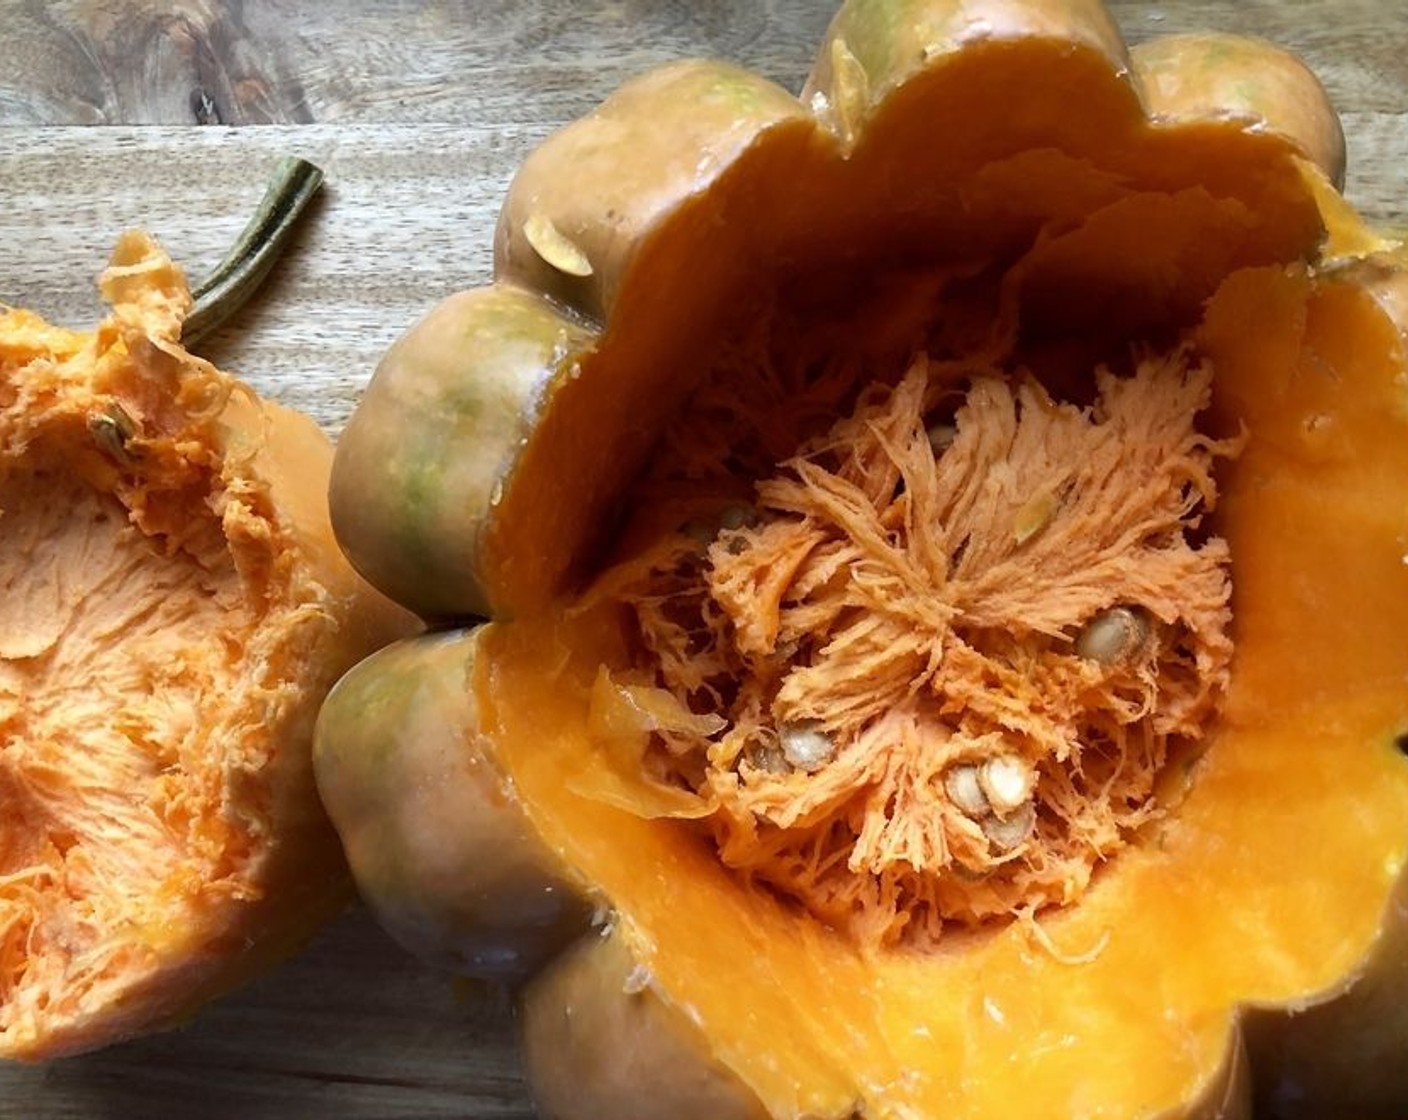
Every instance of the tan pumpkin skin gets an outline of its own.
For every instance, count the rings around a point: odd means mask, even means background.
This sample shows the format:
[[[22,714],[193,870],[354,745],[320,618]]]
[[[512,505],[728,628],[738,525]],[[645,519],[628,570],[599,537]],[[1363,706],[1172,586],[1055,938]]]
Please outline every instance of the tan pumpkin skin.
[[[384,356],[367,390],[365,406],[356,410],[339,440],[329,497],[337,537],[361,574],[384,592],[428,618],[498,614],[507,606],[503,590],[481,562],[487,528],[502,495],[504,469],[537,421],[537,412],[556,378],[566,375],[574,356],[587,344],[589,332],[563,318],[540,297],[509,286],[453,294],[430,312]],[[417,433],[415,441],[401,438],[408,429]]]
[[[1300,147],[1338,189],[1344,182],[1346,155],[1342,125],[1314,74],[1297,58],[1261,40],[1207,34],[1166,36],[1134,46],[1130,54],[1150,117],[1167,124],[1239,118],[1267,122]]]
[[[628,274],[651,256],[650,233],[694,198],[702,202],[724,178],[740,175],[763,135],[806,131],[812,122],[804,109],[789,92],[751,72],[722,63],[685,61],[650,72],[619,90],[595,112],[564,127],[528,157],[516,175],[501,212],[495,239],[495,279],[542,292],[594,323],[616,322],[617,314],[629,313]],[[565,272],[534,245],[532,217],[542,216],[582,253],[591,270],[585,277]],[[623,144],[639,150],[642,158],[622,163],[618,157]],[[704,227],[687,233],[706,245],[717,232]],[[691,271],[717,267],[696,256],[686,264]],[[563,165],[576,168],[577,182],[561,177]],[[592,191],[581,191],[582,181],[592,181]]]
[[[1026,64],[1060,58],[1060,68],[1034,70],[1036,117],[1069,86],[1091,96],[1089,130],[1065,134],[1072,145],[1099,148],[1101,133],[1133,136],[1128,146],[1099,151],[1155,193],[1198,187],[1184,164],[1199,159],[1209,189],[1276,211],[1264,229],[1210,225],[1213,257],[1189,263],[1169,287],[1138,258],[1100,257],[1096,280],[1108,294],[1147,297],[1152,321],[1137,299],[1118,304],[1113,324],[1082,320],[1083,308],[1062,296],[1087,250],[1104,250],[1094,233],[1037,258],[1024,277],[1033,320],[1125,335],[1151,324],[1190,323],[1227,273],[1247,266],[1314,259],[1327,222],[1333,240],[1345,232],[1314,184],[1343,178],[1343,135],[1322,89],[1301,63],[1264,44],[1215,36],[1157,40],[1128,52],[1103,4],[908,0],[888,5],[851,1],[838,16],[798,102],[734,69],[686,63],[623,88],[603,109],[548,140],[523,168],[506,201],[496,243],[497,284],[537,289],[592,326],[549,395],[525,400],[527,446],[511,446],[490,472],[499,500],[479,509],[475,578],[505,587],[494,616],[530,614],[587,574],[616,513],[611,501],[647,450],[648,435],[673,411],[708,362],[714,335],[737,324],[751,269],[773,267],[793,276],[836,256],[850,264],[886,260],[906,232],[886,216],[915,214],[902,169],[941,193],[949,176],[1000,173],[991,195],[981,195],[959,229],[938,205],[907,232],[932,251],[998,251],[1005,228],[1034,229],[1050,217],[1044,182],[1023,194],[1022,143],[982,117],[988,101],[973,93],[974,129],[925,148],[895,140],[925,97],[961,96],[962,80],[999,88]],[[1356,1077],[1365,1115],[1401,1115],[1408,1092],[1402,1060],[1405,1033],[1392,1014],[1362,1015],[1359,1009],[1395,1007],[1402,978],[1397,911],[1382,920],[1380,941],[1345,999],[1323,992],[1324,1009],[1300,1016],[1279,1005],[1251,1016],[1244,1046],[1236,993],[1229,993],[1227,1045],[1172,1106],[1136,1113],[1170,1119],[1249,1115],[1252,1094],[1291,1115],[1319,1118]],[[675,1084],[720,1086],[720,1062],[663,982],[642,1002],[638,964],[652,952],[651,933],[622,921],[613,937],[575,948],[527,989],[522,1012],[530,1077],[546,1114],[566,1118],[623,1115],[666,1099],[671,1087],[644,1082],[634,1098],[611,1062],[594,1059],[584,1040],[611,1040],[609,1049],[633,1056],[661,1036],[694,1040],[667,1052]],[[1193,235],[1226,215],[1199,202],[1171,214]],[[1118,211],[1118,191],[1097,175],[1080,183],[1102,215]],[[773,175],[788,184],[788,205],[749,222]],[[735,1082],[719,1115],[751,1115],[754,1094]],[[1389,280],[1375,293],[1390,310],[1402,300],[1396,265],[1384,263]],[[1307,182],[1260,170],[1295,157],[1305,160]],[[697,291],[698,304],[687,309],[645,293]],[[471,336],[491,328],[466,304],[459,328]],[[1064,127],[1054,107],[1030,131]],[[485,673],[478,696],[499,698],[493,673]],[[614,168],[589,190],[584,172]],[[738,992],[738,1016],[747,1015],[747,992]],[[1172,254],[1173,234],[1152,255]]]
[[[523,993],[520,1012],[523,1057],[538,1113],[545,1120],[650,1120],[666,1116],[683,1120],[767,1120],[768,1114],[759,1101],[726,1068],[712,1058],[704,1032],[651,990],[649,976],[639,970],[622,937],[611,930],[590,934],[554,961]]]
[[[518,806],[506,779],[478,747],[478,713],[466,679],[475,658],[475,630],[429,633],[391,644],[369,657],[340,680],[321,708],[314,743],[314,766],[323,803],[339,830],[362,897],[384,927],[408,950],[441,967],[471,977],[515,983],[529,976],[586,929],[593,909],[559,857],[543,844]]]

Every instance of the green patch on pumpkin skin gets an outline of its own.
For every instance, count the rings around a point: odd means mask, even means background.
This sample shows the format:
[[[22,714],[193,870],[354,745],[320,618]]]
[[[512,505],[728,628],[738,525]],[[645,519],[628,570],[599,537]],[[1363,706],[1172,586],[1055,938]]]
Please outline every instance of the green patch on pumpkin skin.
[[[397,537],[397,547],[401,550],[403,559],[430,579],[440,575],[436,554],[441,548],[439,527],[435,523],[435,516],[443,491],[443,465],[436,457],[420,454],[402,464],[398,472],[403,480],[400,490],[404,502]],[[430,446],[439,446],[437,441]]]
[[[703,94],[703,99],[709,102],[733,106],[750,115],[765,107],[768,100],[764,94],[764,88],[754,79],[743,80],[743,74],[736,75],[720,69],[712,77],[712,81]]]

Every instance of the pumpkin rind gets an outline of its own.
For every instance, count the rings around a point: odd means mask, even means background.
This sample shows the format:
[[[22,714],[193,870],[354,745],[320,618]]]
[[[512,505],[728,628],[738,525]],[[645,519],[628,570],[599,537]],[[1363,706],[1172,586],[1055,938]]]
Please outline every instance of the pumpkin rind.
[[[709,1053],[707,1038],[697,1025],[651,991],[650,975],[636,964],[621,937],[609,930],[586,937],[547,967],[522,996],[520,1016],[523,1057],[539,1114],[545,1120],[647,1120],[664,1115],[684,1120],[767,1120],[768,1115],[756,1098]]]
[[[567,380],[594,338],[591,331],[567,318],[541,297],[507,285],[452,295],[426,314],[385,356],[338,442],[329,495],[332,519],[340,542],[357,569],[373,584],[428,619],[508,613],[516,597],[512,582],[525,577],[493,563],[495,525],[517,512],[509,495],[513,464],[559,383]],[[531,556],[553,551],[548,544],[524,550]]]
[[[482,560],[491,575],[521,560],[536,566],[512,600],[513,622],[486,630],[473,683],[485,742],[545,843],[617,906],[614,934],[677,1025],[702,1026],[707,1052],[680,1058],[682,1080],[723,1063],[774,1116],[975,1116],[1053,1114],[1192,1117],[1245,1113],[1249,1093],[1239,1020],[1257,1005],[1248,1041],[1262,1096],[1290,1109],[1280,1086],[1303,1067],[1325,1081],[1305,1099],[1328,1100],[1362,1054],[1404,1049],[1396,1021],[1367,1022],[1334,998],[1377,950],[1351,999],[1372,1007],[1397,958],[1389,900],[1404,866],[1405,773],[1387,744],[1408,720],[1400,597],[1376,613],[1363,587],[1401,588],[1397,539],[1408,536],[1397,451],[1376,466],[1345,432],[1378,449],[1403,447],[1408,412],[1393,407],[1405,356],[1386,317],[1397,304],[1398,263],[1377,262],[1392,282],[1374,283],[1327,267],[1376,245],[1329,186],[1343,175],[1343,135],[1320,86],[1302,65],[1269,45],[1213,36],[1152,42],[1128,53],[1102,4],[851,0],[836,18],[796,108],[760,80],[693,63],[628,86],[604,110],[544,143],[509,192],[496,246],[500,280],[537,287],[592,321],[598,336],[532,428],[527,445],[494,469],[508,486],[486,522],[552,518],[551,528],[497,527],[504,549]],[[836,315],[872,291],[853,277],[919,278],[912,304],[898,295],[894,337],[873,340],[874,358],[925,320],[924,271],[977,261],[1004,266],[997,330],[1021,331],[1036,365],[1065,345],[1085,370],[1128,339],[1187,332],[1230,375],[1213,390],[1219,431],[1250,421],[1249,451],[1233,468],[1222,522],[1233,540],[1241,650],[1228,710],[1183,804],[1139,847],[1117,860],[1082,900],[1028,928],[995,929],[923,960],[862,951],[739,885],[678,824],[629,813],[586,771],[609,767],[591,733],[590,682],[621,653],[581,605],[551,607],[595,572],[628,480],[728,335],[748,330],[751,313],[832,286]],[[1308,626],[1274,574],[1283,558],[1297,588],[1333,586],[1335,563],[1359,575],[1334,603],[1322,642],[1338,656],[1290,657]],[[1271,841],[1294,844],[1294,811],[1345,825],[1309,862],[1320,878],[1298,894]],[[549,1085],[570,1069],[576,1100],[550,1089],[551,1108],[582,1117],[621,1107],[620,1086],[567,1065],[538,1074]],[[699,86],[752,91],[748,109],[719,126],[709,112],[683,124]],[[622,992],[608,984],[577,1003],[579,1017],[620,1022]],[[1401,1107],[1408,1093],[1397,1063],[1364,1090],[1376,1108]],[[1336,526],[1333,563],[1308,544],[1299,524]],[[623,184],[583,185],[580,166],[630,168]],[[555,1000],[538,994],[526,1014],[530,1028],[553,1020]],[[1278,907],[1307,907],[1303,931],[1282,929]],[[1331,387],[1343,382],[1363,399],[1338,409]],[[1309,464],[1327,464],[1323,495],[1307,481]],[[530,540],[554,554],[550,570],[522,548]],[[1305,776],[1277,779],[1276,750]],[[1348,909],[1314,905],[1317,883]],[[826,1016],[805,994],[828,992]],[[1324,1012],[1286,1015],[1324,999]]]
[[[468,679],[473,669],[478,631],[440,631],[403,640],[379,650],[341,678],[320,709],[312,757],[322,801],[339,832],[362,897],[379,921],[408,951],[451,971],[480,979],[516,982],[527,978],[588,927],[592,907],[557,856],[543,845],[519,807],[511,787],[478,746],[479,721]]]
[[[1124,178],[1172,191],[1193,183],[1182,154],[1120,155],[1118,170],[1091,178],[1085,198],[1061,199],[1022,187],[1035,173],[1018,159],[1029,137],[1000,129],[920,150],[892,138],[888,124],[917,87],[944,77],[953,98],[969,83],[970,54],[996,50],[1021,69],[1026,51],[1069,40],[1071,81],[1109,88],[1106,75],[1151,72],[1147,90],[1133,77],[1119,77],[1070,138],[1076,145],[1108,144],[1106,132],[1129,133],[1153,113],[1162,133],[1191,136],[1203,170],[1230,163],[1216,189],[1235,195],[1249,181],[1245,212],[1285,212],[1285,227],[1240,234],[1231,226],[1208,237],[1210,257],[1189,282],[1177,275],[1185,315],[1210,293],[1216,277],[1239,265],[1310,252],[1321,233],[1318,212],[1285,175],[1286,140],[1333,178],[1342,172],[1342,138],[1314,77],[1275,48],[1223,38],[1187,39],[1168,51],[1145,43],[1132,64],[1098,3],[1080,4],[1073,18],[1012,2],[996,23],[977,9],[920,4],[897,14],[863,3],[844,7],[799,102],[770,82],[723,64],[687,61],[647,75],[623,87],[596,112],[547,138],[515,177],[497,225],[494,287],[451,297],[390,350],[341,440],[332,498],[339,535],[362,574],[428,617],[519,614],[573,585],[611,527],[614,499],[649,452],[651,435],[682,402],[715,352],[714,341],[755,295],[735,278],[779,263],[798,270],[828,253],[855,254],[851,240],[879,221],[882,241],[944,244],[957,256],[992,250],[990,230],[1071,222],[1064,208],[1106,206],[1113,221]],[[841,158],[860,138],[834,135],[837,99],[859,96],[834,87],[833,56],[846,35],[869,45],[856,60],[864,101],[852,108],[884,150]],[[953,185],[952,210],[969,210],[962,225],[886,231],[885,210],[912,224],[914,181],[933,191],[972,175],[993,196],[989,214]],[[1276,81],[1218,116],[1206,82],[1169,83],[1182,64],[1201,77],[1212,58],[1230,53],[1237,67],[1270,73]],[[585,258],[589,273],[563,272],[534,247],[528,231],[545,223]],[[1030,289],[1066,286],[1078,248],[1056,245],[1047,260],[1030,265]],[[1032,91],[1030,139],[1064,115],[1059,91]],[[757,195],[781,180],[794,194],[762,227],[746,225]],[[1147,283],[1137,262],[1101,261],[1116,289]],[[598,439],[614,448],[587,473],[572,467]],[[537,356],[506,352],[501,327],[509,322]],[[883,205],[837,212],[836,203],[884,194]],[[422,452],[397,443],[397,432],[425,429]],[[688,289],[688,302],[661,302],[649,293]],[[610,367],[611,394],[596,392],[597,367]],[[984,163],[1012,168],[995,183]],[[531,291],[568,313],[536,305]],[[365,478],[372,462],[391,466]],[[1170,213],[1163,224],[1194,220]]]

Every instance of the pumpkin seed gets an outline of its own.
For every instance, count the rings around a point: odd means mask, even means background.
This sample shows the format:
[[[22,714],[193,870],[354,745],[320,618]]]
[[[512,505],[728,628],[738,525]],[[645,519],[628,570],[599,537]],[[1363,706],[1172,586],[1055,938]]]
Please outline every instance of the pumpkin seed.
[[[1029,802],[1034,786],[1034,774],[1028,763],[1019,757],[1010,755],[987,758],[976,776],[987,802],[999,817],[1005,817]]]
[[[822,727],[818,721],[804,720],[783,724],[779,729],[779,740],[782,752],[788,762],[794,767],[809,773],[819,770],[835,757],[835,745],[831,737]]]
[[[791,774],[792,768],[780,747],[773,744],[752,744],[744,750],[744,759],[753,769],[775,775]]]
[[[1146,646],[1151,635],[1151,626],[1147,614],[1135,608],[1121,606],[1108,609],[1095,615],[1084,625],[1075,641],[1075,651],[1078,656],[1107,667],[1127,662],[1139,654]]]
[[[932,451],[936,459],[951,447],[957,436],[957,427],[950,423],[934,423],[926,428],[926,435]]]
[[[1035,809],[1029,801],[1015,812],[1006,817],[991,815],[981,820],[981,826],[991,845],[1003,853],[1011,852],[1024,843],[1033,834],[1035,823]]]
[[[966,815],[978,820],[991,812],[991,807],[979,779],[979,766],[969,763],[962,763],[952,767],[948,770],[944,780],[944,788],[951,802]]]
[[[869,77],[863,66],[844,39],[838,36],[831,44],[832,88],[832,103],[839,135],[847,147],[854,142],[861,128],[869,104]]]
[[[1057,496],[1049,492],[1043,492],[1030,500],[1016,512],[1013,525],[1013,535],[1015,544],[1020,546],[1039,533],[1051,523],[1059,507]]]
[[[644,965],[635,964],[623,982],[622,990],[626,995],[633,996],[645,991],[652,985],[654,979],[652,971]]]
[[[102,411],[91,414],[88,419],[88,429],[95,443],[109,457],[123,463],[130,463],[137,457],[130,443],[137,435],[137,425],[129,413],[117,402],[111,402]]]
[[[523,227],[523,233],[529,244],[542,260],[561,273],[577,277],[586,277],[593,274],[593,267],[583,250],[559,230],[547,215],[536,212],[526,220]]]

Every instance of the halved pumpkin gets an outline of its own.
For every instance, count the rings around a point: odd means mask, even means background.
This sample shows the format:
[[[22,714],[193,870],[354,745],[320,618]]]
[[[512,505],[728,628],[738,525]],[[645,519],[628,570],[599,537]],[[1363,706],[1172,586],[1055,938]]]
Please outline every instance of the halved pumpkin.
[[[441,303],[387,355],[339,444],[331,491],[337,537],[366,576],[429,618],[492,621],[352,671],[326,703],[314,752],[320,786],[373,908],[417,899],[416,921],[392,925],[413,949],[465,942],[471,972],[489,931],[513,949],[490,898],[458,889],[445,866],[521,868],[515,891],[594,901],[600,928],[525,989],[524,1033],[530,1076],[545,1116],[646,1116],[700,1088],[694,1116],[1245,1116],[1254,1088],[1272,1115],[1397,1115],[1408,1103],[1403,993],[1401,888],[1408,826],[1408,272],[1335,193],[1345,157],[1338,121],[1311,73],[1271,45],[1218,36],[1159,40],[1129,53],[1100,3],[850,1],[841,8],[801,98],[722,63],[683,63],[646,76],[543,144],[516,177],[499,222],[494,285]],[[389,673],[422,720],[442,702],[458,723],[456,767],[435,767],[401,719],[357,718]],[[415,814],[431,774],[438,821],[493,795],[494,842]],[[461,676],[471,700],[436,701],[417,684]],[[389,876],[357,852],[415,852]],[[530,976],[543,956],[538,938],[515,974]]]
[[[325,495],[332,445],[311,420],[277,406],[182,347],[179,337],[192,302],[182,271],[144,234],[122,237],[100,284],[112,314],[91,333],[63,329],[19,308],[0,311],[0,964],[0,1057],[36,1060],[88,1050],[184,1020],[206,1000],[291,952],[352,895],[344,861],[314,787],[308,748],[319,703],[341,671],[416,623],[357,577],[332,541]]]

